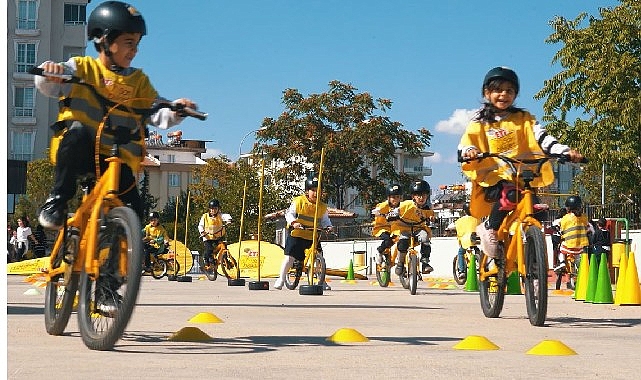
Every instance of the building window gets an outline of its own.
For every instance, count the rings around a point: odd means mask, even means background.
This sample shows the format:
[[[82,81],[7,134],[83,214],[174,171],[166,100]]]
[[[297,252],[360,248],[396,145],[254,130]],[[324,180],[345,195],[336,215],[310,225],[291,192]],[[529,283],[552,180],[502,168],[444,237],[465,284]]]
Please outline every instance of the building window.
[[[64,4],[64,25],[84,25],[86,22],[86,6],[78,4]]]
[[[169,173],[168,176],[168,186],[171,187],[180,187],[180,174],[178,173]]]
[[[36,64],[36,43],[28,43],[20,42],[16,44],[16,72],[25,73]]]
[[[173,154],[168,154],[167,157],[167,162],[170,163],[175,163],[176,161],[176,156]]]
[[[20,0],[18,3],[18,13],[17,28],[27,30],[35,30],[37,21],[37,0]]]
[[[11,159],[27,161],[31,161],[33,158],[33,146],[34,132],[24,132],[12,131],[11,152]]]
[[[15,87],[14,106],[14,117],[34,117],[34,87]]]

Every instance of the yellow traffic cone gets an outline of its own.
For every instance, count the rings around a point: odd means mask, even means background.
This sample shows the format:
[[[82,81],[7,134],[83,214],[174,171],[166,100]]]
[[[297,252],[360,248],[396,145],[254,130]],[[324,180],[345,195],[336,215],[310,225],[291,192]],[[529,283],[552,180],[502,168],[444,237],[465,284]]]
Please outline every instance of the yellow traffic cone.
[[[598,276],[595,292],[593,299],[593,303],[598,304],[609,304],[613,303],[613,298],[612,294],[611,281],[608,268],[607,256],[606,253],[602,253],[600,258]]]
[[[616,290],[614,303],[617,305],[621,305],[621,299],[625,291],[625,276],[627,268],[627,255],[624,251],[620,258],[619,267],[619,272],[616,284]]]
[[[625,291],[620,300],[621,305],[641,305],[641,290],[634,256],[634,252],[630,252],[629,254],[626,272],[625,277]]]
[[[589,262],[588,255],[584,252],[580,257],[580,262],[577,274],[577,279],[574,297],[576,301],[584,301],[586,298],[586,294],[588,282]]]

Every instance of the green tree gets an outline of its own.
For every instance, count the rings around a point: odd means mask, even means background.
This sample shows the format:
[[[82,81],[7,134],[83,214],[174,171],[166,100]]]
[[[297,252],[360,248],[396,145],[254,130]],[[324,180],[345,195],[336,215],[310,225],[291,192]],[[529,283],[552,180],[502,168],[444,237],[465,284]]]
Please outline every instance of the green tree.
[[[16,215],[25,215],[32,221],[32,225],[37,220],[37,216],[40,208],[47,198],[51,189],[54,178],[55,167],[50,163],[49,159],[41,159],[32,161],[27,164],[26,187],[26,194],[19,199],[16,205]],[[44,155],[48,158],[48,153]]]
[[[587,190],[588,200],[593,203],[600,203],[602,166],[606,168],[606,200],[617,202],[632,199],[637,207],[635,215],[639,215],[638,209],[641,198],[641,124],[641,23],[641,3],[635,0],[622,0],[619,6],[600,9],[600,18],[582,13],[573,20],[557,17],[550,22],[554,30],[547,40],[550,44],[562,44],[552,61],[562,67],[560,72],[546,82],[535,98],[544,100],[545,120],[548,124],[548,129],[565,143],[575,147],[588,156],[590,162],[577,180],[581,188]]]
[[[319,172],[321,149],[325,148],[323,175],[324,192],[337,201],[342,188],[357,188],[365,204],[373,204],[385,196],[385,184],[390,181],[409,184],[409,179],[396,173],[392,159],[397,148],[416,155],[430,145],[431,133],[423,128],[416,133],[405,130],[400,122],[391,120],[384,113],[391,109],[392,100],[380,98],[374,99],[368,92],[360,92],[351,85],[331,80],[328,92],[304,97],[297,89],[285,89],[282,101],[286,109],[275,119],[268,117],[263,120],[262,127],[257,133],[257,142],[254,147],[254,152],[263,152],[267,158],[280,161],[282,165],[273,172],[274,180],[289,184],[287,190],[300,191],[295,184],[311,172]],[[372,175],[372,165],[377,171],[377,175]]]
[[[142,178],[140,184],[139,190],[143,205],[143,215],[146,219],[150,212],[154,210],[157,206],[158,198],[152,195],[149,190],[149,178],[148,171],[144,169]]]

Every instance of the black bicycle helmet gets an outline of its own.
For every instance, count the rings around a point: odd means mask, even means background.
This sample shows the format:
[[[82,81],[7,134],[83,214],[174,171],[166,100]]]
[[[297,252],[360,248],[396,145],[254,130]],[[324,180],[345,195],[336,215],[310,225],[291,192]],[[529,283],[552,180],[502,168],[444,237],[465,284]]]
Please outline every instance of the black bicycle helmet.
[[[582,201],[580,197],[576,195],[574,195],[568,197],[565,202],[565,207],[569,210],[580,210],[582,207]]]
[[[220,208],[220,203],[218,199],[211,199],[209,203],[209,208]]]
[[[488,71],[483,81],[482,94],[490,82],[494,80],[499,79],[511,82],[515,88],[516,94],[518,94],[520,86],[518,77],[516,73],[512,70],[506,67],[495,67]]]
[[[154,211],[149,213],[149,218],[150,220],[155,219],[159,219],[159,213]]]
[[[419,180],[414,182],[411,188],[412,195],[416,194],[420,194],[424,193],[429,195],[431,191],[430,186],[425,180]]]
[[[314,177],[315,178],[308,178],[305,182],[305,189],[306,191],[312,189],[318,188],[319,184],[318,183],[318,178]]]
[[[113,33],[121,33],[125,32],[146,35],[146,24],[141,14],[130,4],[118,1],[107,1],[98,5],[90,14],[87,24],[87,32],[88,40],[92,40],[96,41],[104,36],[108,39],[113,38]]]
[[[387,195],[390,196],[394,196],[398,195],[398,196],[402,195],[402,193],[400,185],[396,184],[392,184],[387,190]]]
[[[465,202],[463,206],[463,210],[466,216],[467,215],[471,215],[470,208],[470,204],[469,202]]]

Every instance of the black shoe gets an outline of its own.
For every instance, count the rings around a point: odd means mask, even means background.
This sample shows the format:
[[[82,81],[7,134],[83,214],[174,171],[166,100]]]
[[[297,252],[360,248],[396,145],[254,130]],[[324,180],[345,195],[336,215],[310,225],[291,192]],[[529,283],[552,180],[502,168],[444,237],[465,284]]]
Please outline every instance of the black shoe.
[[[65,210],[66,206],[65,202],[61,200],[60,195],[51,195],[42,207],[38,219],[39,223],[45,228],[54,230],[58,230],[63,227],[66,216]]]
[[[404,271],[404,267],[401,265],[396,265],[395,271],[396,275],[400,276],[403,275]]]
[[[424,274],[428,274],[432,272],[433,271],[433,267],[431,265],[424,263],[422,263],[422,273]]]

